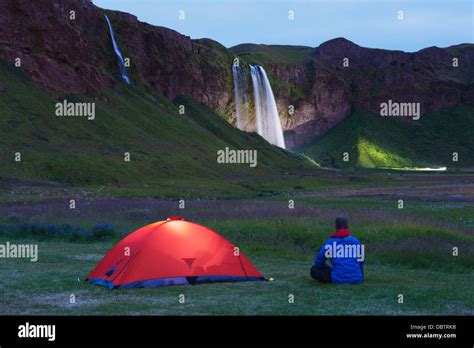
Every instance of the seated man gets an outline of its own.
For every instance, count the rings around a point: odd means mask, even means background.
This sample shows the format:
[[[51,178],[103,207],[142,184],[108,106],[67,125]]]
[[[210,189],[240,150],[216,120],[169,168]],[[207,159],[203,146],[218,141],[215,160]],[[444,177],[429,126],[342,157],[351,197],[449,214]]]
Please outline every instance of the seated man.
[[[337,217],[335,223],[336,231],[325,243],[315,258],[315,263],[312,267],[310,273],[313,278],[322,282],[329,282],[341,284],[362,284],[364,276],[363,267],[365,259],[364,246],[360,243],[358,239],[350,235],[348,228],[348,220],[344,217]],[[331,266],[325,261],[330,260]]]

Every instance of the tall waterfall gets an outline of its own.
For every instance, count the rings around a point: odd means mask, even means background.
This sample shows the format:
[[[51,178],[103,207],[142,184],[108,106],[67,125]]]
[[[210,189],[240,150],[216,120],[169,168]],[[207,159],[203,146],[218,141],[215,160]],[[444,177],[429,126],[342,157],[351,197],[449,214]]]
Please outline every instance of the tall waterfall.
[[[234,90],[236,111],[237,127],[242,130],[244,130],[247,119],[245,109],[245,105],[248,101],[248,97],[247,82],[244,68],[240,66],[238,62],[235,62],[232,68],[233,74]]]
[[[282,148],[285,148],[284,138],[276,104],[272,89],[265,71],[262,66],[256,65],[250,65],[254,96],[256,113],[256,123],[257,133],[259,134],[269,142]]]
[[[105,15],[105,18],[108,24],[111,39],[113,44],[113,48],[118,61],[119,71],[122,78],[126,83],[131,84],[131,83],[125,64],[124,60],[115,39],[112,26],[107,15]]]

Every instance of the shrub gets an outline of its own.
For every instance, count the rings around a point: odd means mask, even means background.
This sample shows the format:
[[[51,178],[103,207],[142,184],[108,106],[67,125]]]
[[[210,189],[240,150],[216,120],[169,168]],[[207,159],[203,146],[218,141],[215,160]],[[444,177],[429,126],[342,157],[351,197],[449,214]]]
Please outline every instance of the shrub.
[[[115,231],[113,224],[107,223],[103,223],[101,224],[97,224],[92,227],[91,231],[92,237],[96,240],[101,241],[105,240],[109,238],[112,238],[116,236]]]
[[[57,225],[49,224],[24,223],[20,224],[0,224],[0,234],[8,237],[23,238],[27,237],[39,240],[54,239],[59,239],[74,242],[99,241],[103,241],[116,236],[114,226],[108,223],[94,225],[91,230],[68,224]]]
[[[149,209],[133,209],[128,212],[128,218],[131,220],[143,220],[147,219],[149,213]]]
[[[19,223],[21,221],[22,217],[20,214],[13,212],[9,212],[7,216],[7,221],[10,223]]]

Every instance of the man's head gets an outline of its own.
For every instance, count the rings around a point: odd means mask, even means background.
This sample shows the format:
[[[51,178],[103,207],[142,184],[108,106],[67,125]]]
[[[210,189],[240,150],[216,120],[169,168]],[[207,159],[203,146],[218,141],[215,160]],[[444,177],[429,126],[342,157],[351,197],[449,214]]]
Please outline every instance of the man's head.
[[[341,217],[337,217],[335,221],[335,226],[336,230],[343,229],[348,229],[348,220],[346,217],[340,216]]]

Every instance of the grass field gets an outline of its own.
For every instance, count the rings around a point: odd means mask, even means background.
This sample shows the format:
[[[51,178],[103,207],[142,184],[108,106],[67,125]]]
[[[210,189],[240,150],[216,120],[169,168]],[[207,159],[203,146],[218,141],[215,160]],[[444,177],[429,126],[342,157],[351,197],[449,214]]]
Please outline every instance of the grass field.
[[[418,121],[409,121],[392,118],[382,117],[372,112],[357,112],[352,114],[322,137],[311,144],[295,150],[302,152],[315,159],[324,166],[349,169],[354,167],[375,168],[401,168],[446,167],[450,170],[474,167],[474,159],[472,155],[474,149],[474,141],[470,133],[474,126],[474,108],[462,105],[429,113],[425,115]],[[343,161],[343,152],[350,154],[347,162]],[[458,153],[458,160],[453,162],[453,153]]]
[[[472,176],[416,176],[395,180],[389,185],[364,184],[329,187],[315,191],[307,190],[299,194],[240,200],[187,200],[185,210],[178,209],[177,200],[161,200],[149,198],[121,198],[84,196],[78,199],[76,211],[68,208],[68,194],[41,197],[35,200],[21,200],[21,193],[17,193],[18,202],[0,202],[0,242],[39,243],[40,256],[37,264],[27,260],[5,259],[0,262],[0,314],[115,315],[127,314],[186,315],[363,315],[435,314],[474,315],[474,233],[474,185]],[[274,281],[199,285],[127,290],[111,290],[83,282],[85,277],[114,243],[124,235],[145,224],[176,214],[214,229],[239,246],[265,276]],[[321,285],[311,279],[308,272],[315,252],[332,231],[332,219],[339,214],[346,214],[352,223],[353,232],[367,248],[366,282],[359,286]],[[32,224],[70,224],[87,230],[97,223],[113,223],[113,231],[98,243],[91,234],[75,242],[62,233],[48,235],[40,232],[18,233],[11,227]],[[395,192],[405,199],[405,209],[399,210]],[[295,209],[288,209],[288,199],[295,200]],[[459,247],[459,256],[451,255],[454,246]],[[404,304],[398,304],[398,294],[404,294]],[[178,296],[185,294],[185,303],[179,303]],[[75,296],[76,303],[70,304],[71,293]],[[294,295],[294,303],[289,303],[289,295]]]

